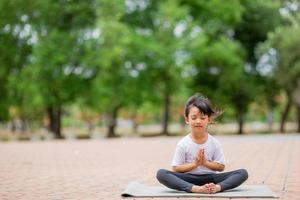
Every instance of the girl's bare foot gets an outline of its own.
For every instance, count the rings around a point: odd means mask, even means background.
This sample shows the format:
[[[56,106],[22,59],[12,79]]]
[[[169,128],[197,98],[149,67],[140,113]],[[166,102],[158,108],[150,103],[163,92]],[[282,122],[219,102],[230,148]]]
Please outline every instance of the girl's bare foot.
[[[221,186],[217,184],[211,183],[207,184],[209,185],[209,192],[212,194],[216,193],[221,191]]]
[[[191,192],[196,193],[202,193],[209,194],[210,192],[209,188],[209,184],[206,184],[201,186],[195,185],[193,186],[191,190]]]

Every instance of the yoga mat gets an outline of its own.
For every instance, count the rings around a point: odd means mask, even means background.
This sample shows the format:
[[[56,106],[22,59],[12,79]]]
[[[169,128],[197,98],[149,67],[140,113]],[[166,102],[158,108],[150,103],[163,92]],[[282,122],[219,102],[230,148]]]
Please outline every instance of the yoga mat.
[[[164,186],[149,186],[136,182],[131,182],[126,189],[122,192],[121,197],[133,197],[137,198],[150,197],[212,197],[217,198],[215,197],[230,198],[278,198],[269,188],[268,186],[264,185],[246,185],[230,190],[214,194],[186,193],[188,192],[179,191],[170,189]]]

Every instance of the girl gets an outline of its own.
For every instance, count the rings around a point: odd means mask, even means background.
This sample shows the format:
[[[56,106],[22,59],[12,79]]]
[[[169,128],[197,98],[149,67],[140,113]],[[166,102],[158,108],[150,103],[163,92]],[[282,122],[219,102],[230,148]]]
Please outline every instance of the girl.
[[[216,193],[234,188],[242,184],[248,178],[248,174],[245,169],[241,169],[224,173],[216,173],[224,171],[225,167],[225,161],[223,152],[219,141],[207,132],[207,125],[213,121],[211,120],[220,114],[220,113],[212,108],[208,99],[198,94],[196,94],[190,97],[185,106],[185,121],[190,129],[190,133],[179,141],[176,148],[172,163],[172,171],[162,169],[158,170],[157,175],[158,181],[169,188],[187,192],[200,193]]]

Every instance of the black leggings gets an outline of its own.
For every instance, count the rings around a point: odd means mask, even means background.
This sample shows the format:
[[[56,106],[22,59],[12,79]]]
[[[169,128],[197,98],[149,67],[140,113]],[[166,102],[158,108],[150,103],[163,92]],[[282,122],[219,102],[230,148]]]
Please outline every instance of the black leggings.
[[[169,171],[164,169],[160,169],[157,173],[157,177],[158,181],[169,188],[181,191],[191,192],[192,186],[194,185],[198,185],[200,186],[209,183],[219,184],[221,187],[221,191],[223,191],[231,189],[237,187],[247,180],[248,176],[248,174],[246,170],[245,169],[241,169],[233,171],[223,173],[209,174],[204,174],[200,175],[187,173],[180,173]]]

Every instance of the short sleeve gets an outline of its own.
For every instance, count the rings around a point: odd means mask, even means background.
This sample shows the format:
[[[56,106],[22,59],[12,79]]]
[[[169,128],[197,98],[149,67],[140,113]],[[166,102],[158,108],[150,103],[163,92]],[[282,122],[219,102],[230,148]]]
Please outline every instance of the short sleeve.
[[[185,154],[184,147],[180,145],[177,144],[174,156],[173,155],[172,166],[176,166],[181,165],[185,163]]]
[[[213,161],[224,165],[225,163],[225,159],[223,151],[221,145],[217,140],[216,142],[216,146],[213,157]]]

